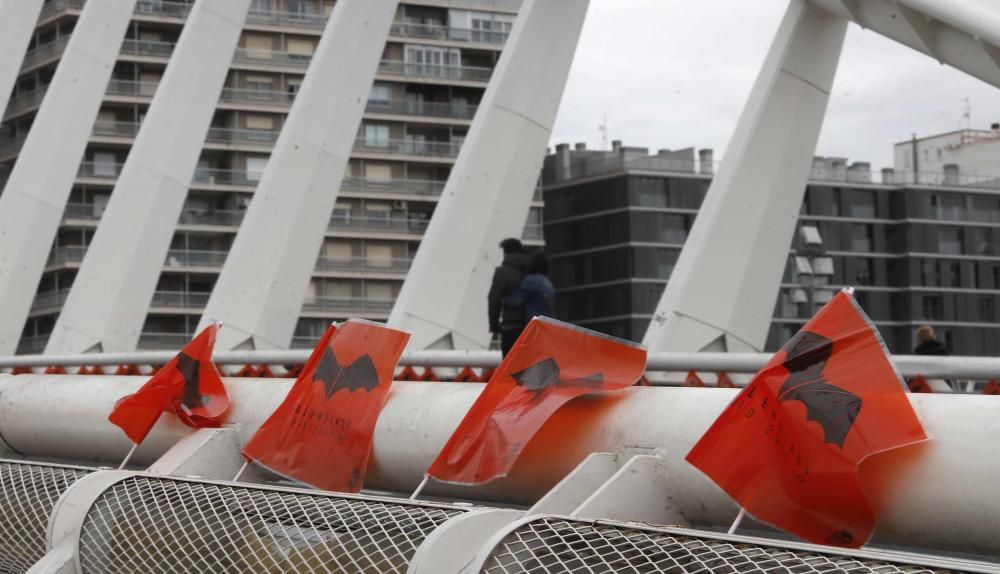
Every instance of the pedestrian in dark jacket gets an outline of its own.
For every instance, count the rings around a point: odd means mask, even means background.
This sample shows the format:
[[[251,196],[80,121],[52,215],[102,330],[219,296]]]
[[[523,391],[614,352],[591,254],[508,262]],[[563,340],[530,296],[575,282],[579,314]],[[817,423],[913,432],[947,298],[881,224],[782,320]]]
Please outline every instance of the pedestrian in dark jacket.
[[[936,339],[936,335],[932,327],[927,324],[918,328],[916,332],[917,345],[912,352],[916,355],[927,355],[948,356],[948,353],[945,346]]]
[[[499,334],[501,341],[501,350],[504,357],[525,328],[522,306],[505,303],[505,298],[513,294],[519,287],[524,275],[525,259],[521,242],[515,238],[509,238],[501,241],[500,246],[504,253],[502,265],[496,267],[488,297],[488,316],[490,332],[495,335]]]
[[[524,319],[526,323],[536,316],[554,317],[555,289],[548,277],[548,264],[546,254],[540,250],[527,254],[526,275],[522,280],[519,289],[512,295],[506,299],[506,303],[523,307]]]

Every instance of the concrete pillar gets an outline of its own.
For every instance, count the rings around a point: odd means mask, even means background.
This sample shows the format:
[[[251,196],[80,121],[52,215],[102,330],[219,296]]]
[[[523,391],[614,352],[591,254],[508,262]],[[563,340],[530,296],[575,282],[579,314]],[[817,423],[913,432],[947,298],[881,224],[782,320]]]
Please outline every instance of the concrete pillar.
[[[433,348],[482,349],[489,345],[486,297],[495,266],[500,263],[499,242],[506,237],[521,237],[555,118],[590,0],[553,2],[546,0],[526,0],[521,10],[469,133],[390,316],[389,324],[412,333],[409,349]]]
[[[330,218],[397,5],[398,0],[341,0],[336,4],[305,77],[202,318],[201,325],[223,320],[227,328],[219,332],[216,349],[281,349],[289,346]]]
[[[12,354],[15,350],[29,311],[111,74],[135,4],[135,0],[88,0],[75,27],[0,199],[0,318],[0,354]]]
[[[9,97],[14,86],[43,3],[43,0],[0,0],[0,118],[5,110]]]
[[[251,0],[230,0],[226,2],[199,0],[192,9],[133,146],[46,348],[46,353],[125,352],[135,349],[221,92]]]
[[[846,32],[847,21],[803,0],[791,0],[735,131],[643,341],[650,351],[762,351],[795,227]]]

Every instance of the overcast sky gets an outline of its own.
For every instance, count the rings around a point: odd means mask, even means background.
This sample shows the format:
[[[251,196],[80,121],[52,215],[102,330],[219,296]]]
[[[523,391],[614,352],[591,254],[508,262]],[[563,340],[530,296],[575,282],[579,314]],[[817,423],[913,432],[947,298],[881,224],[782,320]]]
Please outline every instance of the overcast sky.
[[[659,148],[710,147],[721,157],[787,4],[784,0],[593,0],[552,137],[552,143],[584,141],[591,147],[601,146],[599,126],[607,115],[610,140],[621,139],[626,145]],[[871,162],[875,169],[892,165],[892,144],[916,134],[924,135],[961,128],[966,97],[970,102],[972,127],[987,129],[993,121],[1000,122],[1000,91],[899,44],[851,24],[817,153]]]

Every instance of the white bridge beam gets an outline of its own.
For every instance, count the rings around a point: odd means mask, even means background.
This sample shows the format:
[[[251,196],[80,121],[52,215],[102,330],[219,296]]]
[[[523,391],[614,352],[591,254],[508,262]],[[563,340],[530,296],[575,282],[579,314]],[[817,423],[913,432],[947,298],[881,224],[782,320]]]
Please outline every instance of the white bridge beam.
[[[498,243],[505,237],[521,237],[547,146],[590,0],[525,0],[486,93],[392,311],[388,324],[412,333],[409,348],[484,349],[489,345],[486,298],[494,267],[500,263]]]
[[[921,52],[944,64],[953,67],[1000,88],[1000,4],[990,0],[867,0],[860,2],[853,0],[810,0],[811,2],[877,33]]]
[[[0,346],[0,354],[10,354],[14,352],[26,321],[68,198],[135,5],[135,0],[88,0],[85,4],[15,164],[0,200]]]
[[[46,347],[46,354],[97,352],[123,352],[135,350],[200,155],[251,0],[198,0],[187,18],[185,25],[107,206]]]
[[[39,15],[43,4],[43,0],[0,0],[0,118],[4,114],[11,92],[15,84]]]
[[[822,123],[846,32],[847,20],[804,0],[791,1],[729,144],[720,168],[711,185],[642,343],[651,351],[759,351],[763,349]]]
[[[296,98],[202,317],[199,330],[212,321],[223,321],[227,328],[220,331],[216,344],[218,349],[281,349],[289,346],[317,260],[388,33],[396,11],[398,0],[340,0],[334,8]]]

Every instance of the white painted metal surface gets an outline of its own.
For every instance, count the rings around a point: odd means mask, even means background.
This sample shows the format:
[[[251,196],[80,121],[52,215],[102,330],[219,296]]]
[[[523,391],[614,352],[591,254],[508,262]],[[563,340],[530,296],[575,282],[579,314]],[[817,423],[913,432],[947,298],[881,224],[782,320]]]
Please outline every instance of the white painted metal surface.
[[[25,323],[98,111],[135,4],[135,0],[88,0],[85,4],[15,164],[0,200],[0,318],[0,353],[13,355]]]
[[[480,548],[494,536],[496,532],[523,517],[524,511],[504,509],[476,509],[452,518],[432,532],[424,541],[414,555],[407,570],[408,574],[457,574],[475,558]]]
[[[19,72],[43,4],[43,0],[0,0],[0,118],[3,115]]]
[[[342,0],[336,4],[262,177],[200,322],[199,330],[212,321],[223,321],[227,328],[220,332],[215,346],[220,349],[288,349],[329,221],[396,8],[398,0]]]
[[[685,373],[690,370],[696,371],[753,374],[760,370],[770,358],[771,354],[745,353],[685,353],[662,352],[647,354],[647,372],[665,371]],[[1000,359],[991,357],[951,357],[896,355],[892,357],[903,377],[913,377],[919,375],[929,378],[987,380],[1000,377]],[[41,369],[52,366],[73,367],[84,366],[163,365],[175,356],[175,351],[149,351],[133,353],[52,356],[44,355],[23,355],[0,357],[0,369],[23,367]],[[479,368],[498,367],[501,359],[499,351],[466,351],[419,350],[404,352],[399,364],[421,367],[470,367]],[[221,351],[214,354],[213,359],[217,364],[226,366],[303,364],[311,351],[298,350],[294,351]]]
[[[506,237],[521,237],[548,142],[590,0],[568,0],[560,2],[529,0],[525,1],[461,151],[390,316],[389,324],[412,333],[409,348],[487,349],[489,342],[486,297],[495,266],[500,263],[499,242]]]
[[[694,525],[724,525],[733,519],[732,501],[682,458],[736,393],[725,389],[634,388],[622,393],[618,401],[605,401],[594,395],[573,401],[558,411],[526,448],[510,476],[473,489],[430,483],[427,493],[531,505],[592,453],[644,449],[663,457],[670,471],[670,483],[677,509]],[[926,445],[871,459],[864,471],[873,484],[871,495],[881,509],[876,540],[919,547],[988,552],[1000,551],[989,509],[1000,507],[1000,489],[995,478],[1000,469],[990,437],[1000,434],[1000,398],[984,396],[910,395],[910,399],[933,440]],[[121,431],[105,420],[118,397],[133,391],[146,379],[135,377],[22,376],[0,376],[0,433],[13,448],[33,456],[118,462],[131,445]],[[396,383],[376,428],[372,458],[366,479],[366,487],[390,492],[411,492],[479,393],[483,385],[467,383]],[[245,441],[286,394],[290,381],[242,379],[225,381],[234,405],[229,424]],[[136,454],[134,461],[148,465],[190,430],[165,416]],[[905,472],[893,474],[893,469],[905,461]]]
[[[847,27],[846,20],[804,0],[791,1],[717,173],[706,196],[642,343],[651,351],[762,351],[797,219]]]
[[[851,20],[862,26],[917,50],[943,63],[954,67],[995,86],[1000,87],[1000,5],[990,0],[809,0],[815,4]]]
[[[193,176],[251,0],[230,0],[226,2],[198,0],[191,11],[132,148],[45,349],[46,353],[123,352],[135,350]]]

